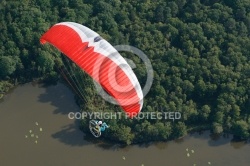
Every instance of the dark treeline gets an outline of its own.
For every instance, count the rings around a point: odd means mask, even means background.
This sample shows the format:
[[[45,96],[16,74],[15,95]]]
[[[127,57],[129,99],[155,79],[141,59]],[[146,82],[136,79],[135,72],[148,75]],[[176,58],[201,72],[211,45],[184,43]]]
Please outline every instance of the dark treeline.
[[[210,129],[215,133],[229,132],[240,138],[247,139],[250,135],[250,32],[250,0],[160,0],[156,1],[150,0],[64,0],[57,1],[53,0],[32,0],[8,1],[1,1],[0,6],[0,93],[6,91],[12,84],[26,82],[36,78],[54,79],[58,74],[55,68],[55,59],[53,54],[60,54],[51,47],[39,45],[39,37],[53,24],[64,21],[71,21],[81,23],[97,32],[113,45],[122,44],[129,44],[142,50],[150,59],[154,69],[154,80],[152,88],[146,97],[142,111],[149,112],[163,111],[167,112],[178,111],[182,113],[182,119],[174,122],[169,120],[130,120],[126,119],[120,120],[109,120],[108,122],[112,127],[103,134],[106,138],[129,144],[139,142],[173,139],[185,135],[188,131],[196,129]],[[90,78],[86,77],[85,89],[87,101],[83,105],[83,109],[95,111],[99,110],[112,111],[122,110],[120,108],[109,104],[100,99],[94,89]],[[138,59],[130,55],[124,55],[134,60],[136,67],[135,71],[140,82],[144,84],[146,77],[145,69]],[[88,130],[87,121],[83,119],[82,124],[83,130]]]

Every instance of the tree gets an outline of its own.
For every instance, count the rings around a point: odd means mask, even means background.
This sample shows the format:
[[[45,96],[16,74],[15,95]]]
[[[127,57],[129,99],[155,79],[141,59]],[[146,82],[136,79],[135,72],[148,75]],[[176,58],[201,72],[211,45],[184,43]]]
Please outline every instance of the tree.
[[[5,78],[7,77],[5,76],[11,76],[9,75],[13,74],[16,69],[16,64],[14,60],[9,56],[4,56],[0,57],[0,78],[4,79]]]
[[[125,144],[130,145],[132,142],[134,138],[134,134],[132,133],[131,132],[131,128],[127,126],[122,125],[119,129],[120,130],[115,131],[118,133],[116,133],[118,140],[122,142],[123,143],[127,143]]]
[[[187,133],[187,129],[186,125],[182,122],[177,122],[179,123],[175,123],[174,126],[173,131],[173,135],[175,138],[179,138],[186,135]]]
[[[172,131],[171,123],[169,122],[168,122],[164,125],[165,124],[161,122],[157,122],[155,125],[155,127],[158,131],[158,134],[159,140],[168,140],[170,138]]]
[[[53,60],[51,55],[47,52],[43,51],[41,51],[40,55],[38,57],[37,61],[42,73],[44,74],[44,73],[52,71],[54,66],[54,60]]]
[[[155,12],[155,16],[156,22],[164,22],[164,9],[162,8],[164,8],[160,3],[159,7],[158,5]]]
[[[223,132],[223,128],[221,124],[215,122],[214,124],[213,122],[212,129],[213,133],[218,134],[222,133]]]
[[[250,135],[249,130],[249,126],[246,121],[242,120],[238,120],[240,121],[237,121],[233,124],[232,129],[232,133],[236,136],[243,139],[247,139],[249,136]]]
[[[206,121],[207,120],[208,120],[211,110],[209,106],[207,105],[203,105],[205,106],[202,106],[200,114],[202,119]]]
[[[168,5],[171,9],[171,10],[172,17],[175,17],[177,15],[178,11],[178,7],[176,3],[174,2],[169,2]]]
[[[178,6],[179,10],[181,10],[184,6],[186,4],[186,0],[177,0],[176,2]]]

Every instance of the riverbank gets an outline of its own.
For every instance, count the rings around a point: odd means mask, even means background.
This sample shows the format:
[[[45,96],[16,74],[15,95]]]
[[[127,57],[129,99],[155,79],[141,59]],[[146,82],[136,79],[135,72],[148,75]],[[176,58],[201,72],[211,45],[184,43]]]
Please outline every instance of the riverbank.
[[[148,140],[148,139],[141,138],[139,139],[135,139],[135,141],[131,140],[130,142],[126,142],[126,139],[121,140],[119,137],[114,137],[114,135],[118,134],[113,130],[109,130],[104,133],[101,139],[104,141],[109,142],[109,141],[119,143],[123,145],[127,145],[131,144],[133,145],[137,144],[146,143],[157,141],[173,141],[173,140],[182,138],[189,134],[196,132],[200,132],[204,131],[211,130],[211,125],[205,124],[206,125],[192,126],[191,126],[186,129],[187,133],[179,137],[174,137],[170,136],[170,137],[164,139],[160,139],[156,137],[150,137],[152,138]],[[86,133],[90,135],[88,125],[88,121],[85,122],[87,123],[80,123],[79,125],[83,133]],[[32,82],[32,86],[33,85],[39,84],[37,85],[40,86],[46,85],[46,87],[52,84],[42,84],[45,82],[41,79],[37,79]],[[73,102],[77,104],[76,99],[78,98],[73,97],[75,101]],[[9,90],[13,88],[17,86],[10,86]],[[133,126],[131,127],[132,129],[134,125],[132,123],[129,125]],[[62,83],[57,82],[60,84]],[[22,84],[18,85],[21,86]],[[64,86],[66,87],[65,84]],[[2,97],[4,96],[3,94]],[[74,94],[73,96],[75,96]],[[114,127],[113,125],[112,127]],[[222,132],[221,134],[223,134]]]
[[[2,99],[6,93],[8,93],[11,89],[15,87],[15,84],[13,84],[7,81],[0,81],[0,99]]]
[[[123,146],[113,142],[109,144],[102,141],[102,139],[97,139],[89,135],[84,134],[78,129],[79,121],[70,120],[67,116],[69,111],[78,111],[79,107],[74,103],[74,94],[66,87],[62,84],[58,84],[54,86],[42,86],[38,84],[32,84],[28,83],[17,87],[10,93],[5,96],[3,102],[0,103],[0,128],[1,132],[0,139],[0,149],[4,152],[0,156],[1,165],[9,166],[18,165],[34,165],[38,166],[51,165],[55,166],[68,165],[74,166],[83,165],[90,165],[95,166],[99,165],[106,166],[115,165],[124,166],[133,165],[158,166],[167,165],[182,166],[207,165],[210,161],[211,165],[244,166],[250,163],[249,155],[250,145],[243,142],[233,142],[233,135],[227,135],[214,138],[211,136],[209,131],[191,133],[180,139],[166,142],[154,142],[135,145]],[[33,136],[29,133],[30,129],[36,135],[38,136],[36,144]],[[42,131],[38,131],[41,126]]]

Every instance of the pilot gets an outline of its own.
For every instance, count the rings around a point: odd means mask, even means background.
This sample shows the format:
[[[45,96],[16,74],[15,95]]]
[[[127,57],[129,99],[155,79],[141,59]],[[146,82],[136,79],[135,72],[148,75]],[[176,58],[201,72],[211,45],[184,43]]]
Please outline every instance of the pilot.
[[[100,132],[106,131],[105,130],[106,128],[110,128],[109,127],[105,122],[99,121],[97,123],[97,128],[99,128]]]

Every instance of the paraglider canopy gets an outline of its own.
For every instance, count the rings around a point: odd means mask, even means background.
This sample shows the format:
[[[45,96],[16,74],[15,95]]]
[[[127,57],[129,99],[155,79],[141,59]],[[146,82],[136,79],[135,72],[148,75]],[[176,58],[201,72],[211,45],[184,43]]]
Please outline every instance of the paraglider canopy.
[[[99,36],[98,36],[94,38],[94,42],[97,42],[103,39]]]
[[[57,48],[77,65],[89,75],[97,82],[101,85],[104,90],[110,94],[130,117],[136,116],[141,110],[143,105],[143,96],[142,92],[141,87],[133,71],[126,61],[117,51],[114,47],[105,40],[100,37],[100,35],[88,28],[80,24],[72,22],[64,22],[53,25],[47,32],[43,34],[40,41],[44,45],[47,41]]]

